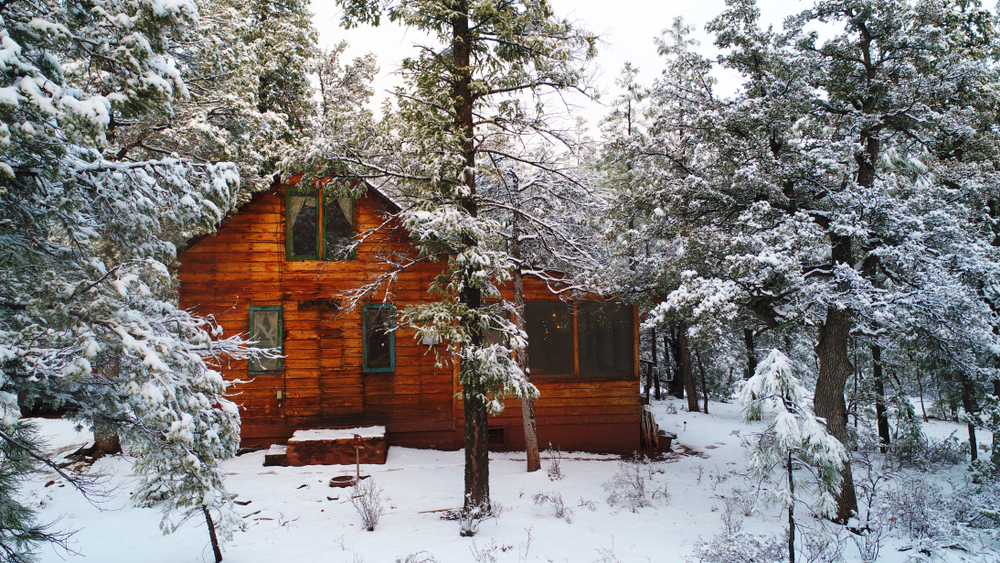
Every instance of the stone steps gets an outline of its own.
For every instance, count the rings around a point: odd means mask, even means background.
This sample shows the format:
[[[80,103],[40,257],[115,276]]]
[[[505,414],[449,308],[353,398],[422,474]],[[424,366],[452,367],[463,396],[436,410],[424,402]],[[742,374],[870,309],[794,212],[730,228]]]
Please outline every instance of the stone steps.
[[[380,426],[338,429],[321,429],[299,430],[288,440],[282,465],[293,466],[320,465],[352,465],[358,462],[365,464],[382,464],[386,462],[388,444],[385,437],[385,427]],[[265,455],[265,466],[270,461],[276,461],[281,454],[279,450],[280,446],[273,446]]]

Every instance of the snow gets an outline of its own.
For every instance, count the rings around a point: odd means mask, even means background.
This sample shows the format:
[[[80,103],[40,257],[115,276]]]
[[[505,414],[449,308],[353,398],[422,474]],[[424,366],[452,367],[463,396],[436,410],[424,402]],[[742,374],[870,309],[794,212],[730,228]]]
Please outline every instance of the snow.
[[[497,519],[484,521],[474,538],[459,537],[459,523],[441,519],[443,511],[462,506],[463,453],[390,447],[386,465],[362,465],[361,472],[372,476],[387,498],[385,512],[374,532],[364,531],[349,498],[349,489],[329,488],[328,481],[335,476],[354,473],[354,466],[263,467],[264,450],[246,454],[223,463],[227,485],[247,526],[224,549],[226,563],[272,563],[276,561],[391,562],[422,551],[441,563],[467,563],[475,560],[473,553],[495,546],[496,562],[588,562],[595,561],[693,563],[695,546],[720,532],[724,499],[736,487],[747,489],[745,452],[737,435],[762,430],[762,423],[743,423],[738,404],[709,403],[711,415],[683,412],[681,400],[653,401],[652,410],[662,429],[677,434],[673,455],[648,465],[651,483],[668,489],[670,500],[654,499],[652,506],[633,513],[626,508],[609,508],[603,487],[620,467],[618,456],[562,452],[562,479],[553,481],[546,474],[551,461],[544,453],[542,471],[526,473],[523,453],[491,453],[491,498],[505,510]],[[167,563],[200,563],[213,560],[203,520],[193,518],[171,535],[160,535],[158,511],[131,507],[127,493],[134,485],[129,458],[118,456],[99,459],[90,471],[108,473],[119,494],[105,503],[92,505],[53,474],[43,475],[27,484],[22,493],[41,509],[43,521],[63,517],[57,527],[78,529],[70,547],[80,554],[67,554],[44,547],[39,556],[42,562],[81,561]],[[78,432],[64,420],[41,420],[51,450],[69,453],[92,439],[89,432]],[[743,526],[753,534],[782,534],[786,516],[776,508],[746,519]],[[995,562],[1000,555],[994,543],[973,554],[942,548],[934,561]],[[914,553],[912,540],[892,537],[887,540],[878,561],[884,563],[905,563]],[[572,523],[555,517],[551,504],[536,505],[533,496],[558,493],[572,513]],[[941,438],[964,428],[956,423],[932,421],[922,427],[930,437]],[[935,476],[961,482],[964,476],[964,463]],[[860,562],[856,548],[848,541],[844,554],[847,563]],[[987,444],[991,438],[987,434],[978,438]]]
[[[384,426],[368,426],[345,429],[319,429],[301,430],[295,431],[289,442],[298,442],[328,440],[353,439],[356,434],[363,438],[367,438],[384,437],[386,430]]]

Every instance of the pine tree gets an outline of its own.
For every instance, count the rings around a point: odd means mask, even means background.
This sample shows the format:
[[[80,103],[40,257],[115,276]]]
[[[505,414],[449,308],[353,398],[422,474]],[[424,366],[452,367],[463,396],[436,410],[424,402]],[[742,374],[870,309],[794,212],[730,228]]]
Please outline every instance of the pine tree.
[[[827,431],[824,423],[810,411],[805,388],[792,372],[792,366],[788,356],[774,348],[759,365],[754,375],[744,383],[737,395],[738,400],[744,408],[745,421],[766,420],[767,428],[757,435],[749,453],[748,467],[749,477],[757,482],[769,484],[764,502],[783,505],[788,511],[788,550],[790,563],[795,562],[795,522],[794,511],[796,504],[813,487],[818,495],[817,500],[806,504],[824,517],[834,517],[838,511],[835,496],[840,491],[842,466],[848,460],[844,446]],[[808,473],[808,478],[802,479],[803,473]]]
[[[475,0],[442,0],[419,3],[401,2],[384,5],[360,0],[341,0],[345,25],[378,24],[383,16],[431,34],[438,44],[422,47],[420,55],[402,62],[407,88],[397,93],[398,111],[384,121],[381,140],[392,145],[381,159],[330,153],[330,160],[358,164],[362,176],[386,175],[395,177],[406,189],[408,207],[402,219],[423,257],[449,256],[442,272],[430,289],[439,299],[437,303],[407,307],[403,318],[421,333],[448,343],[459,364],[465,416],[465,511],[489,511],[487,414],[503,408],[502,396],[534,394],[509,352],[524,345],[523,336],[508,319],[504,309],[486,301],[497,296],[496,283],[510,280],[512,265],[505,252],[497,250],[501,225],[482,214],[476,181],[489,153],[504,157],[510,139],[554,129],[545,122],[542,104],[529,105],[526,99],[548,89],[572,89],[581,84],[580,60],[593,54],[594,37],[574,29],[569,23],[554,17],[546,1],[498,3]],[[500,334],[505,344],[491,344],[484,338],[488,330]]]
[[[166,505],[165,531],[175,510],[220,510],[223,536],[235,520],[217,463],[234,455],[239,438],[239,413],[224,395],[228,385],[212,364],[222,356],[247,357],[246,343],[237,337],[223,338],[214,320],[192,316],[172,302],[173,282],[167,266],[176,258],[174,240],[210,231],[235,204],[239,187],[239,170],[231,163],[187,159],[154,151],[145,158],[121,153],[123,128],[163,119],[191,97],[180,66],[185,46],[196,40],[198,15],[194,2],[152,3],[41,2],[4,4],[0,9],[0,309],[0,501],[3,522],[0,546],[7,559],[30,560],[40,541],[58,540],[37,523],[33,511],[16,497],[17,484],[39,465],[60,472],[19,412],[18,403],[30,405],[37,400],[68,407],[74,420],[120,436],[125,449],[142,456],[136,467],[143,481],[136,498]]]

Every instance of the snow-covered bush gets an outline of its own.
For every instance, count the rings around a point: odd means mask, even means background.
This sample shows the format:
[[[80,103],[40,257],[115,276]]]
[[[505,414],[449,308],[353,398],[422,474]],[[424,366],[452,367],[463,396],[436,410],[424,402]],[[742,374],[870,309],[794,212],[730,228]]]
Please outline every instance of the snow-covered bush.
[[[846,546],[846,532],[841,526],[829,526],[822,520],[815,520],[812,527],[802,526],[797,539],[796,563],[838,563],[843,561],[843,553]],[[864,563],[871,563],[868,559]]]
[[[663,471],[650,469],[648,459],[644,457],[638,457],[631,460],[624,460],[619,463],[619,468],[610,481],[603,483],[602,487],[607,494],[607,502],[610,507],[622,506],[634,513],[640,508],[651,506],[654,499],[661,498],[669,500],[669,493],[665,484],[660,488],[652,481],[652,474]]]
[[[432,555],[424,551],[410,554],[403,558],[396,557],[395,563],[437,563],[437,562]]]
[[[473,559],[476,563],[497,563],[498,559],[498,552],[503,547],[496,544],[496,539],[492,539],[480,549],[474,539],[470,549]]]
[[[949,496],[944,494],[943,489],[920,476],[910,475],[902,478],[897,484],[885,491],[883,508],[891,521],[912,539],[933,538],[948,535],[953,531],[955,512]]]
[[[992,535],[1000,537],[1000,480],[991,480],[987,482],[974,483],[963,488],[952,496],[955,507],[955,520],[972,529],[990,530]]]
[[[885,531],[884,525],[879,521],[873,520],[869,520],[866,526],[850,536],[857,549],[862,562],[867,563],[874,563],[878,558],[881,548]]]
[[[730,491],[729,496],[725,497],[726,503],[733,502],[743,517],[749,517],[757,510],[756,507],[757,502],[756,495],[751,491],[744,490],[742,487],[733,487]]]
[[[383,489],[377,485],[373,476],[368,478],[359,480],[352,486],[351,499],[351,503],[357,511],[361,518],[363,527],[369,531],[373,531],[377,525],[381,516],[384,514],[384,508],[382,504],[382,497]]]
[[[492,502],[489,509],[479,506],[474,506],[446,513],[442,518],[452,520],[457,520],[460,525],[460,536],[465,537],[471,537],[478,533],[480,524],[485,520],[490,519],[497,519],[505,510],[504,506],[496,502]]]
[[[723,531],[707,542],[703,542],[695,547],[694,553],[701,563],[769,563],[783,561],[787,553],[782,537],[751,534],[744,530],[742,524],[743,518],[738,508],[731,498],[726,498],[726,508],[721,516],[724,526]]]
[[[564,520],[568,523],[572,523],[573,511],[564,504],[561,493],[557,491],[547,493],[536,493],[533,497],[535,505],[541,505],[550,504],[554,511],[556,517]]]

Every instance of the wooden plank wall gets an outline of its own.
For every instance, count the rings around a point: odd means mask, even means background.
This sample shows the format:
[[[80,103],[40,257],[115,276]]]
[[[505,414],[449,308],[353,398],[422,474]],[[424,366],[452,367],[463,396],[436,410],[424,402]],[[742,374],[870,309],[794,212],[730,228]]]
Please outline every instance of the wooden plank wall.
[[[248,374],[246,361],[232,361],[221,367],[227,379],[243,381],[233,387],[233,398],[241,407],[244,446],[256,446],[285,441],[296,429],[374,424],[387,425],[390,443],[448,449],[462,447],[463,415],[456,374],[452,366],[435,367],[435,354],[413,338],[412,330],[400,329],[395,335],[396,370],[392,372],[362,373],[362,308],[331,310],[329,303],[315,301],[335,299],[346,305],[342,292],[374,279],[384,271],[379,255],[412,252],[406,233],[393,224],[366,239],[359,247],[355,261],[285,261],[283,186],[258,195],[234,216],[223,223],[215,235],[202,238],[180,253],[180,305],[203,315],[213,315],[228,335],[248,332],[249,306],[282,305],[285,359],[281,374]],[[563,449],[628,452],[638,447],[639,407],[639,373],[627,380],[537,381],[542,397],[535,402],[541,440],[554,438]],[[402,273],[390,290],[389,300],[401,311],[407,304],[426,301],[428,284],[440,271],[442,264],[426,263]],[[388,203],[372,192],[355,203],[359,233],[381,225]],[[507,430],[509,448],[517,445],[522,428],[519,401],[508,401],[509,408],[490,424]],[[526,297],[532,300],[558,300],[539,280],[526,280]],[[368,301],[382,303],[384,289]]]

